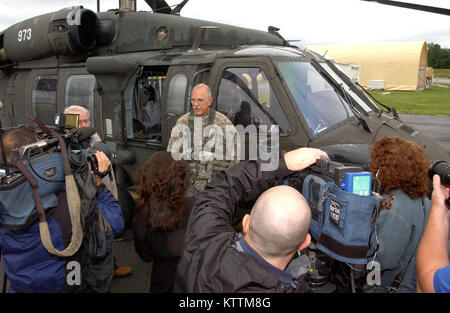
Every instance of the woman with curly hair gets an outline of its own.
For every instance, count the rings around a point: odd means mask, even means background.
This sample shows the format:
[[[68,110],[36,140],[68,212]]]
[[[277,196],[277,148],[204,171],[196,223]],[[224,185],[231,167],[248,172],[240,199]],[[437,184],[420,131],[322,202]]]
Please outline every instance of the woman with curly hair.
[[[428,174],[429,163],[422,148],[412,142],[393,137],[384,137],[377,140],[371,150],[371,171],[374,178],[378,179],[381,184],[380,194],[383,198],[380,209],[377,232],[379,243],[376,261],[380,262],[381,270],[381,284],[376,292],[388,292],[395,279],[401,280],[398,290],[400,292],[416,292],[416,249],[422,236],[430,210],[430,201],[427,197],[428,189]],[[405,272],[402,279],[401,272]]]
[[[153,261],[150,292],[171,292],[178,262],[183,254],[185,233],[193,201],[192,197],[186,197],[189,184],[189,166],[184,160],[176,161],[172,159],[170,152],[160,151],[152,155],[142,167],[138,168],[137,173],[136,186],[139,197],[136,214],[134,220],[133,227],[135,250],[142,259],[147,262]]]

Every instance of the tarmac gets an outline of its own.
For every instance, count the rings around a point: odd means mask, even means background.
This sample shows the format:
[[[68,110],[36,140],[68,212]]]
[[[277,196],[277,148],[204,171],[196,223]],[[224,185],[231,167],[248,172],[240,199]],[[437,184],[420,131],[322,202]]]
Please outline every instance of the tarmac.
[[[438,78],[433,77],[432,83],[435,84],[433,83],[437,83],[450,84],[450,79]]]
[[[423,132],[443,147],[446,151],[450,153],[450,116],[419,115],[407,114],[400,114],[400,119],[418,130]]]
[[[124,234],[123,239],[119,241],[114,241],[113,246],[113,253],[116,259],[116,263],[120,266],[132,266],[132,274],[126,277],[118,278],[113,278],[111,289],[112,293],[145,293],[149,292],[152,263],[146,263],[137,255],[134,249],[133,235],[131,230],[127,230]],[[444,116],[410,115],[400,114],[400,118],[407,123],[418,130],[426,133],[440,144],[450,153],[450,116]],[[3,268],[1,263],[0,268],[0,282],[2,285],[3,279]]]

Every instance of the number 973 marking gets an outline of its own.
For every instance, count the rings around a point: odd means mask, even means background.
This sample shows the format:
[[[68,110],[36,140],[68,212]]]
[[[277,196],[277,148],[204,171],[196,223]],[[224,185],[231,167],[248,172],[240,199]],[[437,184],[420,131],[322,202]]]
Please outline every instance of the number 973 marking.
[[[31,28],[27,28],[29,29],[24,29],[19,31],[18,34],[18,42],[27,41],[27,40],[31,40],[32,36],[32,32]]]

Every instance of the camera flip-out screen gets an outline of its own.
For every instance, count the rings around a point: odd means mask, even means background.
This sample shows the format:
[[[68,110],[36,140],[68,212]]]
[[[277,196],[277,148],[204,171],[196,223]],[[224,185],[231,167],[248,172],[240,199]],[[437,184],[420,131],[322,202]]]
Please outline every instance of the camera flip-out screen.
[[[79,115],[77,114],[56,114],[55,117],[55,125],[61,126],[68,129],[77,128],[78,128],[79,122]]]
[[[72,128],[78,128],[78,123],[79,115],[77,114],[66,114],[66,122],[65,124],[67,128],[71,127]]]

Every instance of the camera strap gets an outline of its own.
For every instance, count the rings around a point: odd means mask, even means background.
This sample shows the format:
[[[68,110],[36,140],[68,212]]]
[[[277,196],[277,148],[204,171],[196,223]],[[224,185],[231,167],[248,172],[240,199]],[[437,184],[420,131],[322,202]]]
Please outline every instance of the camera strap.
[[[62,251],[56,249],[52,242],[48,225],[46,220],[45,213],[38,190],[38,181],[34,175],[27,169],[20,159],[16,150],[12,152],[11,160],[25,177],[32,187],[36,210],[38,215],[40,235],[42,244],[49,253],[62,257],[66,257],[74,255],[80,248],[83,238],[83,232],[81,224],[81,202],[80,197],[76,183],[72,173],[65,143],[61,135],[55,131],[49,129],[40,121],[33,116],[29,115],[27,116],[38,125],[45,132],[50,135],[57,138],[60,147],[64,171],[66,188],[66,198],[69,210],[70,219],[72,227],[72,233],[71,240],[68,246]]]
[[[20,161],[19,156],[17,151],[12,151],[11,154],[10,158],[11,160],[25,177],[31,186],[38,216],[39,223],[41,223],[46,222],[45,213],[39,194],[37,184],[38,186],[38,182],[36,178],[31,172],[27,170],[24,164]]]
[[[35,202],[36,210],[38,216],[40,235],[42,243],[48,252],[54,255],[65,257],[71,256],[77,252],[80,246],[83,237],[80,216],[80,201],[76,205],[76,200],[74,200],[78,195],[74,195],[73,188],[67,187],[67,185],[71,185],[70,178],[71,177],[73,181],[72,185],[76,184],[74,183],[73,176],[66,176],[66,195],[68,204],[72,227],[72,236],[71,241],[67,248],[62,251],[57,250],[54,246],[51,239],[50,233],[46,219],[45,213],[39,193],[38,188],[38,181],[34,175],[28,170],[19,158],[17,151],[13,151],[11,154],[11,160],[25,177],[31,186]]]

